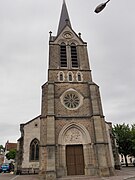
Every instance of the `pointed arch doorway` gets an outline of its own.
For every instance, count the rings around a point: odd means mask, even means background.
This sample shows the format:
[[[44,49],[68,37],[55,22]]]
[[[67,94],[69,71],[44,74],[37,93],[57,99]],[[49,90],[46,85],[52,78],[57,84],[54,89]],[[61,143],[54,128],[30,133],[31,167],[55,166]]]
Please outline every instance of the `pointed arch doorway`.
[[[84,175],[84,160],[83,145],[67,145],[66,148],[66,155],[67,171],[67,175]]]
[[[91,139],[89,133],[86,128],[82,125],[78,123],[67,123],[62,129],[59,134],[58,141],[59,146],[58,147],[58,168],[57,172],[59,177],[61,177],[73,175],[89,175],[90,173],[90,171],[89,164],[93,164],[91,156],[94,155],[93,149],[91,145]]]

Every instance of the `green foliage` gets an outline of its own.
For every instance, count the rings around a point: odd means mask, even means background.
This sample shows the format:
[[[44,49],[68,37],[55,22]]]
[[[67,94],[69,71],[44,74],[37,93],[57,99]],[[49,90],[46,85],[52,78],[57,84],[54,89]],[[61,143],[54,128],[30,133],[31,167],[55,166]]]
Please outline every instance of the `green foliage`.
[[[119,149],[119,153],[124,155],[126,164],[127,167],[128,165],[126,156],[130,154],[132,154],[133,148],[133,139],[132,128],[130,128],[130,127],[127,123],[127,126],[124,122],[124,124],[120,125],[122,124],[118,124],[114,125],[113,130],[114,134],[116,135],[116,139],[118,146]]]
[[[16,155],[16,150],[15,149],[11,149],[6,155],[6,157],[8,160],[13,159],[15,159]]]
[[[129,155],[131,152],[132,139],[131,130],[128,124],[127,125],[125,124],[119,125],[121,124],[118,124],[114,125],[114,126],[113,130],[116,136],[116,139],[119,146],[119,153],[125,155]]]
[[[132,147],[131,156],[132,154],[135,158],[135,124],[133,124],[132,126],[131,124],[131,128],[132,140]]]
[[[0,150],[4,150],[4,149],[3,145],[0,145]]]

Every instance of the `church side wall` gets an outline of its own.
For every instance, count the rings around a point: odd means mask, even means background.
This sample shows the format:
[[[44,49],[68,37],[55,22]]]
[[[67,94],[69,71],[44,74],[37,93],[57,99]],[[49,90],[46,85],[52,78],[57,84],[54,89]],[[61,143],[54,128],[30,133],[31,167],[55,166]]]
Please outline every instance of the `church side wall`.
[[[40,118],[38,118],[33,121],[29,123],[24,126],[24,144],[23,149],[24,147],[23,159],[22,164],[22,168],[39,168],[39,164],[38,160],[37,162],[35,162],[30,161],[29,157],[30,155],[30,145],[32,140],[36,138],[37,139],[40,141]]]

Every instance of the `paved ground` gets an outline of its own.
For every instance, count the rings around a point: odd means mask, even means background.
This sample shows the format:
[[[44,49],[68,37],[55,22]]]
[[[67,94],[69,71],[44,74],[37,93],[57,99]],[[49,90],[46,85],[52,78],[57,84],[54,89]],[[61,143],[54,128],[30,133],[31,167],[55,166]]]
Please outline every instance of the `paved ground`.
[[[1,173],[0,176],[0,180],[39,180],[38,176],[36,175],[15,175],[7,173]]]
[[[104,177],[100,178],[96,177],[87,177],[81,176],[75,177],[71,176],[73,177],[61,178],[57,180],[135,180],[135,167],[123,167],[122,170],[117,170],[115,176],[109,177]],[[39,180],[39,179],[38,175],[15,175],[7,173],[1,173],[0,176],[0,180]]]
[[[135,167],[122,167],[122,169],[120,170],[116,170],[115,172],[115,176],[107,177],[99,177],[101,178],[97,177],[82,177],[80,176],[75,178],[71,177],[63,178],[62,179],[60,178],[57,180],[135,180]]]

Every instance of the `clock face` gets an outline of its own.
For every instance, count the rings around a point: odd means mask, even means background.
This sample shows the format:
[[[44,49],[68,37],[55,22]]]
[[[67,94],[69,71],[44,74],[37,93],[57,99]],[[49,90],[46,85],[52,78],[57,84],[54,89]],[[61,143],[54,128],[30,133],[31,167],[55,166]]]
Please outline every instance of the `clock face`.
[[[70,93],[66,93],[63,99],[64,105],[69,108],[72,109],[77,108],[79,106],[80,100],[79,96],[75,93],[73,92],[68,92]]]
[[[64,35],[64,38],[68,39],[72,38],[72,34],[69,32],[65,32],[67,33],[64,33],[63,37]]]

